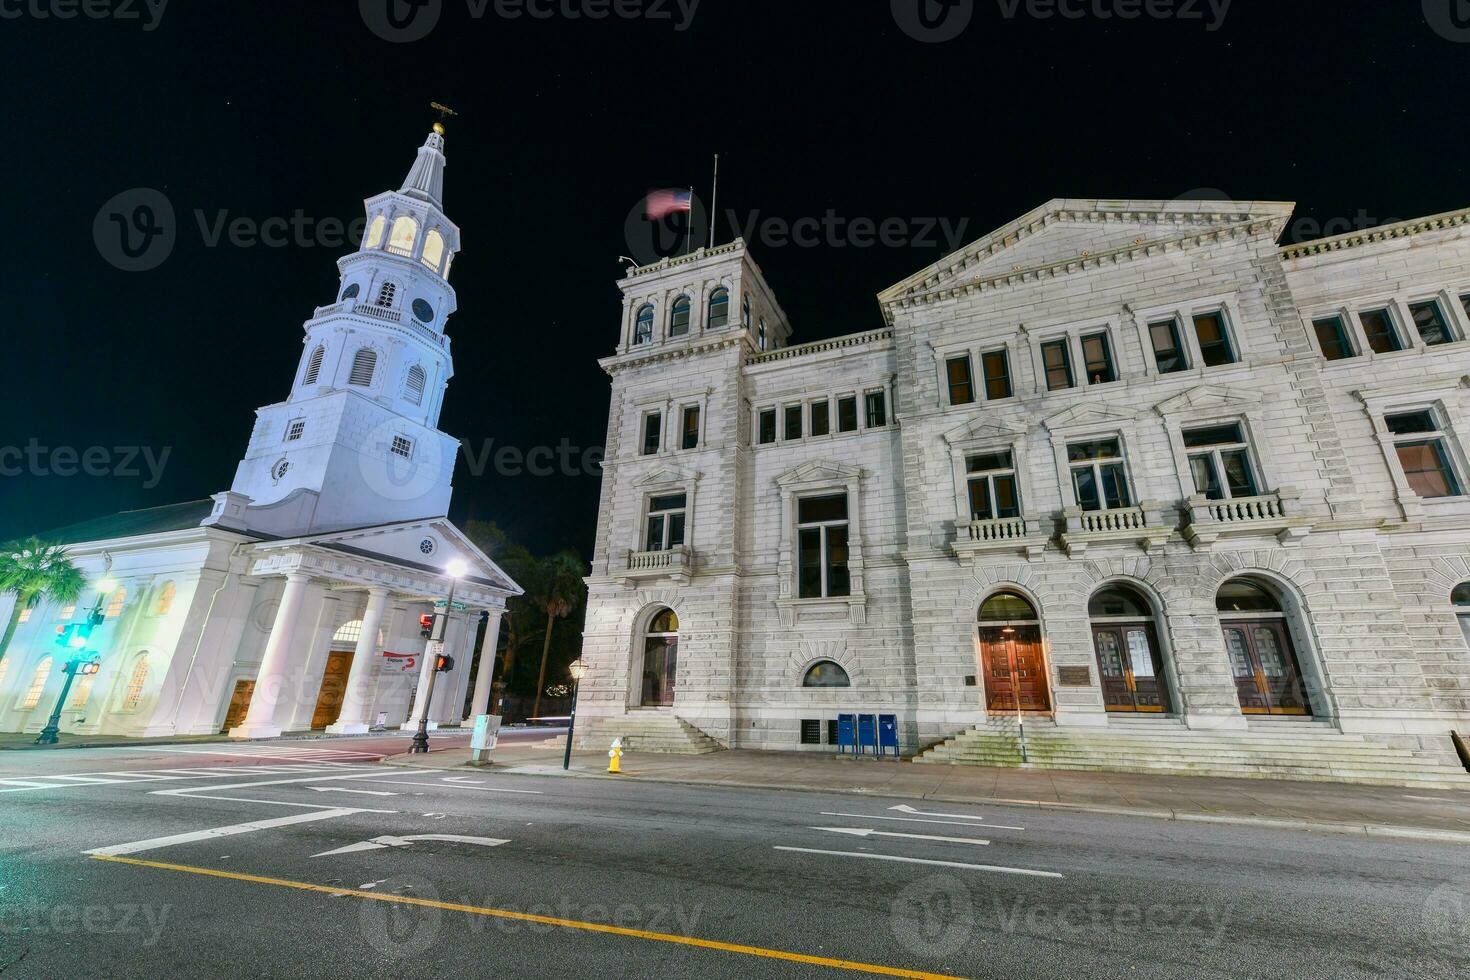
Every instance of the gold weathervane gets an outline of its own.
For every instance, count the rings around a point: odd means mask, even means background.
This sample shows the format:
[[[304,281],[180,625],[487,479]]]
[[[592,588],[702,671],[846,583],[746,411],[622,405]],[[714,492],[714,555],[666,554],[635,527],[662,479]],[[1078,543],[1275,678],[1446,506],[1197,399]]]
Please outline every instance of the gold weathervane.
[[[431,102],[430,107],[439,114],[440,118],[433,126],[434,131],[440,135],[444,135],[445,131],[444,123],[448,118],[458,116],[457,112],[447,106],[437,102]]]

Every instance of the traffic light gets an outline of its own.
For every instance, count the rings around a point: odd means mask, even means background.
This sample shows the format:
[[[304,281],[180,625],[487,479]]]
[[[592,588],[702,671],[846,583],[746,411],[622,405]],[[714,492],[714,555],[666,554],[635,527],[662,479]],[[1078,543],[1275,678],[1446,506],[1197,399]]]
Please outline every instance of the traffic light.
[[[96,675],[100,669],[100,660],[92,660],[79,665],[76,671],[77,676]]]
[[[420,634],[422,638],[429,639],[433,633],[435,616],[430,613],[424,613],[419,618]]]
[[[56,636],[55,643],[59,646],[71,649],[81,649],[85,647],[93,629],[93,624],[89,622],[82,622],[59,625],[56,629]]]
[[[436,657],[435,671],[440,672],[446,672],[451,671],[455,665],[454,657],[441,654]]]

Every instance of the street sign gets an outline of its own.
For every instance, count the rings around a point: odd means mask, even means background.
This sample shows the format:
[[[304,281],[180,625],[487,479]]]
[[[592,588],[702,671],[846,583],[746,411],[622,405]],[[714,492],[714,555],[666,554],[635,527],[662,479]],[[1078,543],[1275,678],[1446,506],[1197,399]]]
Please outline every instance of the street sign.
[[[453,605],[453,611],[465,611],[469,608],[465,603],[459,602],[455,602]],[[440,610],[445,608],[446,604],[445,600],[436,600],[435,605],[435,610]]]
[[[383,655],[384,659],[383,672],[388,673],[413,673],[419,669],[420,659],[420,654],[407,654],[388,652],[384,651]]]

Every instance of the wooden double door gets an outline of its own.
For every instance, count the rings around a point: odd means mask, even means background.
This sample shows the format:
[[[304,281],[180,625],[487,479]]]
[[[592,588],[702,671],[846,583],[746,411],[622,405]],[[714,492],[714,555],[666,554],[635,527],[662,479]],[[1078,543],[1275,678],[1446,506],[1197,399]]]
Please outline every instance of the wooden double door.
[[[1162,658],[1155,628],[1149,623],[1093,625],[1093,639],[1106,711],[1113,712],[1160,713],[1172,711],[1165,679]]]
[[[1221,625],[1242,711],[1246,714],[1310,715],[1311,711],[1298,661],[1284,620],[1268,618],[1236,621],[1222,621]]]
[[[322,682],[310,727],[314,730],[323,729],[337,721],[345,696],[349,672],[354,656],[354,651],[333,651],[328,654]]]
[[[980,632],[981,653],[987,708],[993,711],[1050,711],[1049,694],[1039,626],[1027,625],[1007,627],[981,627]]]

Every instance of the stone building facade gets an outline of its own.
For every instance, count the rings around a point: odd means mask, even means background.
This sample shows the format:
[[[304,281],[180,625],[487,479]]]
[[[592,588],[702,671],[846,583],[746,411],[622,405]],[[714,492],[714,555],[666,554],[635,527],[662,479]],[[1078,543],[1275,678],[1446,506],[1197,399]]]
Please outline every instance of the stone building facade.
[[[1284,203],[1055,200],[881,293],[882,329],[791,347],[792,327],[742,241],[628,271],[617,352],[600,362],[612,379],[607,451],[585,644],[581,710],[592,738],[632,719],[667,713],[730,747],[824,748],[837,712],[894,713],[907,753],[1017,718],[1035,729],[1234,735],[1285,744],[1298,732],[1347,735],[1452,764],[1451,730],[1470,726],[1470,211],[1284,248],[1277,245],[1293,208]]]

